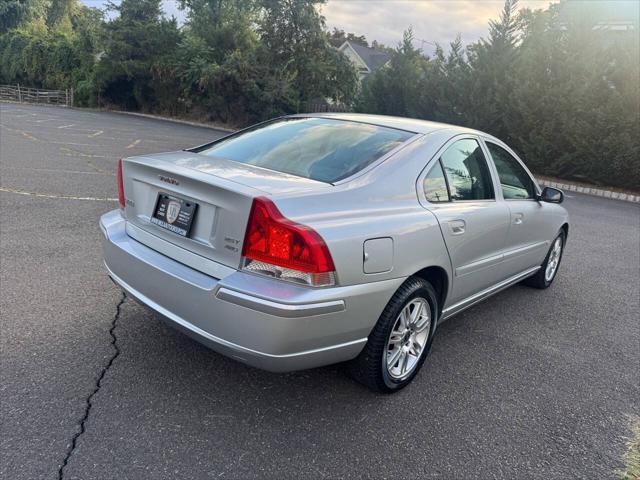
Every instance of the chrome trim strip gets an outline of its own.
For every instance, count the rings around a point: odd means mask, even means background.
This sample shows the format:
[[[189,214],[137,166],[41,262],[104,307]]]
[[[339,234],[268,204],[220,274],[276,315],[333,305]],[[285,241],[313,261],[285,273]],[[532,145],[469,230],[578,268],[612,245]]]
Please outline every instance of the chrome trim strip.
[[[323,302],[307,304],[284,304],[256,297],[249,295],[223,287],[220,287],[216,294],[217,298],[248,308],[272,315],[289,318],[306,317],[338,312],[345,310],[345,302],[341,300]]]
[[[484,268],[495,265],[501,262],[505,255],[501,253],[496,255],[479,260],[456,268],[455,273],[456,276],[462,276],[466,274],[475,272]]]
[[[186,321],[153,301],[129,285],[111,271],[105,261],[104,265],[110,278],[136,300],[189,331],[210,341],[221,345],[237,352],[241,355],[246,354],[259,357],[266,357],[276,359],[296,358],[339,349],[355,345],[364,345],[367,341],[367,337],[340,344],[309,350],[287,354],[279,355],[271,354],[255,350],[236,344],[215,336]]]
[[[546,241],[542,241],[529,244],[512,250],[504,251],[504,259],[506,259],[522,255],[530,252],[534,250],[540,248],[545,247],[550,243]]]
[[[441,318],[441,321],[445,320],[479,302],[508,287],[531,275],[541,268],[537,266],[526,270],[494,285],[469,297],[443,310]]]

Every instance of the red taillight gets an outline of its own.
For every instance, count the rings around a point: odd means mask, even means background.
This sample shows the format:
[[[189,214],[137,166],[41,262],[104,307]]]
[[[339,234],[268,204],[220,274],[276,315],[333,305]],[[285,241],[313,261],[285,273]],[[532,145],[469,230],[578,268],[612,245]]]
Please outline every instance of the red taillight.
[[[118,200],[121,208],[125,209],[125,201],[124,188],[123,177],[122,158],[118,162],[117,180],[118,194]]]
[[[304,282],[316,285],[321,284],[328,284],[333,282],[333,274],[329,283],[329,276],[316,274],[332,274],[335,270],[332,258],[327,246],[324,241],[316,231],[309,227],[292,221],[284,217],[272,201],[264,197],[259,197],[254,199],[249,217],[242,253],[245,258],[269,265],[311,274],[310,280]],[[301,281],[303,277],[295,276],[297,281]],[[291,274],[287,278],[294,278]]]

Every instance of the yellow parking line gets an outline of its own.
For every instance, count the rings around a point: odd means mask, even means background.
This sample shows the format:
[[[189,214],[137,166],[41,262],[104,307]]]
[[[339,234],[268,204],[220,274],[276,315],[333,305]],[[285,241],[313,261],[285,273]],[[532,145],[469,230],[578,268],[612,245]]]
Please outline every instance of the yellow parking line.
[[[1,123],[0,122],[0,127],[4,128],[12,132],[21,134],[25,137],[33,141],[37,142],[40,140],[39,139],[32,135],[22,130],[17,129],[9,127],[8,126]]]
[[[22,131],[19,132],[26,138],[35,142],[38,142],[39,140],[39,139],[32,135],[26,132]]]
[[[98,172],[109,175],[113,175],[113,173],[107,171],[99,167],[93,163],[90,159],[93,158],[105,158],[104,156],[100,156],[88,154],[71,149],[67,147],[62,147],[62,145],[59,149],[63,154],[63,155],[75,158],[83,157],[81,158],[87,158],[86,162],[88,166],[89,166]]]
[[[140,143],[141,141],[141,139],[137,139],[125,148],[130,149],[134,147]]]

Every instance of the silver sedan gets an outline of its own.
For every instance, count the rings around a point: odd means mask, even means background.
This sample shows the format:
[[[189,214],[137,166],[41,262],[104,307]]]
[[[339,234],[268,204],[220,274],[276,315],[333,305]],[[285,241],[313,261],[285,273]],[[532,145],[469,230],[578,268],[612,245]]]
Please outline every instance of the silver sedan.
[[[355,378],[376,391],[394,392],[410,383],[420,369],[430,349],[438,324],[472,305],[521,280],[536,288],[549,288],[558,270],[570,226],[561,191],[546,187],[543,191],[517,155],[501,141],[482,132],[444,124],[394,117],[349,114],[293,115],[272,120],[189,150],[121,159],[118,170],[119,208],[101,217],[105,266],[110,277],[131,296],[160,314],[163,319],[215,350],[247,364],[274,371],[288,371],[347,361]]]

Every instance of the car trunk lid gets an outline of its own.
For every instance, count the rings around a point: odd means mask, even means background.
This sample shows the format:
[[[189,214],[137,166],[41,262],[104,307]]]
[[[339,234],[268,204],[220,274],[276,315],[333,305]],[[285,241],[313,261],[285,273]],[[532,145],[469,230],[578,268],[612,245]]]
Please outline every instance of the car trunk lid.
[[[177,246],[229,267],[238,268],[241,262],[241,247],[253,198],[262,195],[285,194],[332,187],[328,184],[218,158],[208,157],[190,152],[183,151],[162,154],[127,158],[123,163],[124,186],[126,201],[125,214],[127,221],[139,228]],[[157,205],[159,194],[166,194],[197,205],[188,236],[181,236],[151,221]]]

